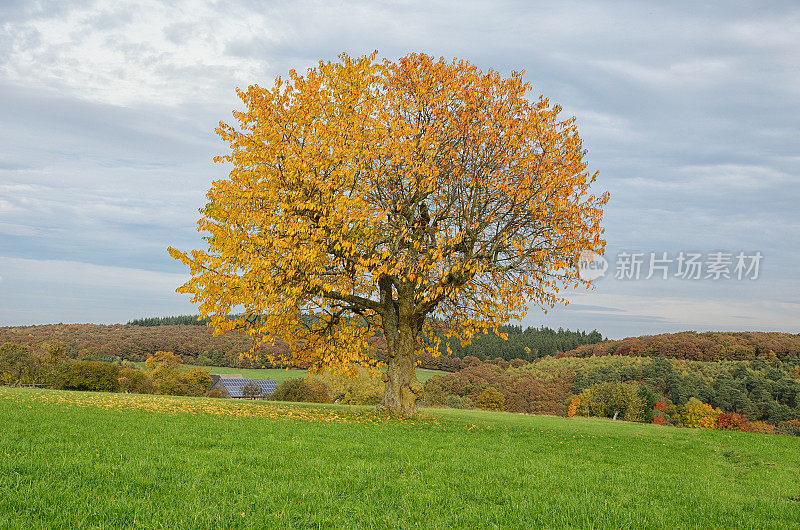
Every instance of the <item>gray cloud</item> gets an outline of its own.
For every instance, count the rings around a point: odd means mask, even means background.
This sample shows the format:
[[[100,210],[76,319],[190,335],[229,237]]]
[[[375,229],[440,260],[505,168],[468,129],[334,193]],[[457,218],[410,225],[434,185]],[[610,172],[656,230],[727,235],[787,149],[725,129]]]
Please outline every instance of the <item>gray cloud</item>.
[[[800,155],[800,37],[800,7],[791,2],[720,2],[702,3],[581,2],[538,4],[527,2],[326,2],[266,3],[241,0],[223,3],[178,1],[148,5],[107,0],[63,2],[9,0],[0,9],[0,258],[37,261],[37,270],[57,269],[64,262],[183,275],[186,271],[163,252],[167,244],[188,248],[200,245],[194,223],[210,181],[225,174],[209,160],[225,148],[214,138],[213,127],[239,105],[232,89],[254,83],[266,85],[292,67],[299,71],[344,52],[359,55],[377,49],[391,59],[413,51],[463,58],[504,73],[522,69],[535,88],[576,116],[592,168],[600,171],[597,189],[613,193],[606,217],[609,256],[621,251],[760,250],[765,256],[763,276],[756,283],[601,280],[596,290],[545,316],[534,309],[525,323],[598,329],[612,337],[682,329],[797,329],[800,246]],[[146,295],[126,314],[130,293],[119,285],[107,284],[95,300],[90,290],[65,279],[41,291],[20,266],[6,277],[0,296],[21,312],[0,314],[0,323],[126,319],[148,313]],[[162,299],[152,291],[152,312],[186,309],[186,300],[169,292]]]

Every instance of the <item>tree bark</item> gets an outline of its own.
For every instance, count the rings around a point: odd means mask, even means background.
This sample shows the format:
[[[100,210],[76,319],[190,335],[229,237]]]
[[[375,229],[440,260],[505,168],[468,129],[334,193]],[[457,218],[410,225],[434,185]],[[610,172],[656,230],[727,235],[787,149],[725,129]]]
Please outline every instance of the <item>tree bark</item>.
[[[402,326],[398,331],[398,339],[392,347],[387,340],[387,369],[384,379],[386,385],[382,408],[388,412],[409,415],[413,415],[416,411],[416,403],[422,396],[423,387],[416,377],[415,371],[416,363],[416,335],[410,326]]]
[[[416,411],[416,403],[422,396],[423,388],[416,377],[415,370],[416,366],[417,326],[412,317],[413,307],[413,291],[407,292],[403,289],[399,292],[397,301],[392,298],[392,283],[387,279],[381,283],[381,300],[384,305],[384,310],[382,315],[384,334],[387,346],[387,369],[383,379],[386,385],[383,401],[380,408],[387,412],[412,416]]]

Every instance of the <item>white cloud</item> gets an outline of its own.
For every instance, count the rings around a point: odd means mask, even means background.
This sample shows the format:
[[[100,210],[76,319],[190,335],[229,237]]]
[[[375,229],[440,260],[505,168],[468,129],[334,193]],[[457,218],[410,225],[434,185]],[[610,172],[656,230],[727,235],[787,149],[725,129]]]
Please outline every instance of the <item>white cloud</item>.
[[[0,325],[14,325],[73,322],[117,323],[148,315],[190,314],[197,311],[188,302],[188,296],[176,294],[175,289],[188,279],[187,275],[157,272],[134,268],[105,266],[66,260],[41,260],[0,257],[0,269],[3,273],[3,280],[0,284]]]
[[[17,224],[5,223],[0,222],[0,234],[31,237],[39,235],[39,230],[35,227]]]
[[[162,295],[174,292],[176,288],[188,279],[189,275],[159,272],[133,268],[97,265],[75,261],[55,260],[42,260],[18,258],[0,257],[0,267],[4,272],[8,285],[15,282],[25,283],[30,282],[62,286],[81,286],[101,289],[109,288]]]
[[[222,86],[231,97],[234,80],[256,79],[263,75],[265,67],[264,59],[224,56],[225,43],[237,36],[270,34],[270,18],[267,14],[226,12],[227,18],[212,4],[184,1],[169,4],[156,1],[119,2],[103,0],[92,4],[75,6],[65,14],[6,23],[3,27],[8,41],[15,43],[9,60],[0,70],[9,81],[44,87],[58,87],[88,99],[122,105],[145,101],[156,101],[162,104],[175,104],[189,100],[207,100],[219,97]]]

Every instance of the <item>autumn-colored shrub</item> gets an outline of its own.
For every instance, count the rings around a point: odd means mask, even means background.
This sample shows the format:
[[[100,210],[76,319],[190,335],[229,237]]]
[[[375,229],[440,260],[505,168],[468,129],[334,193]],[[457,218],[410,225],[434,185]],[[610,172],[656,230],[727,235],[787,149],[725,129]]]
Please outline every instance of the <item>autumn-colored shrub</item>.
[[[321,380],[306,378],[305,377],[285,380],[277,386],[275,391],[269,398],[278,401],[325,403],[330,402],[329,391],[327,387]]]
[[[730,413],[720,412],[717,418],[717,424],[716,428],[722,430],[726,430],[749,431],[749,423],[746,417],[736,413]]]
[[[350,377],[346,375],[325,373],[324,382],[328,389],[331,398],[334,403],[365,405],[375,405],[381,402],[385,390],[380,371],[361,366],[354,367],[357,377]]]
[[[572,417],[576,415],[580,407],[581,401],[581,396],[575,396],[571,401],[568,409],[567,416]]]
[[[179,373],[179,379],[182,381],[186,388],[186,395],[200,396],[204,394],[208,388],[212,383],[211,375],[209,371],[199,368],[194,368],[188,371]]]
[[[576,408],[576,414],[587,416],[617,418],[629,421],[642,421],[644,404],[639,394],[638,384],[632,383],[606,382],[595,384],[583,391],[580,395],[580,401]]]
[[[796,419],[794,420],[790,420],[785,422],[779,426],[780,433],[795,436],[800,436],[800,419]]]
[[[475,399],[475,405],[479,408],[486,410],[503,410],[505,403],[505,397],[502,393],[492,386],[489,386],[482,391]]]
[[[749,423],[749,432],[767,434],[776,434],[776,430],[774,425],[761,421],[753,421]]]
[[[678,407],[671,403],[664,401],[659,401],[653,409],[653,418],[650,422],[660,425],[665,425],[682,426],[682,418]]]
[[[145,363],[149,377],[152,381],[155,393],[165,395],[187,395],[200,396],[205,394],[212,381],[210,373],[206,370],[196,367],[188,371],[180,371],[181,358],[170,351],[158,351],[147,359]]]
[[[473,408],[473,404],[469,397],[465,396],[458,396],[450,394],[446,398],[445,405],[450,408],[459,409],[469,409]]]
[[[463,359],[464,365],[467,367],[473,367],[478,366],[481,364],[481,360],[478,358],[474,356],[465,356]]]
[[[722,411],[702,402],[698,399],[693,397],[686,403],[681,412],[681,418],[683,426],[691,428],[708,429],[717,429],[717,419]]]
[[[125,367],[120,370],[119,379],[120,391],[128,393],[149,394],[154,392],[154,387],[151,379],[145,371],[134,367]]]
[[[63,373],[62,388],[72,390],[115,392],[119,391],[120,387],[120,371],[119,366],[115,364],[96,361],[81,361],[70,364],[65,374]]]
[[[26,380],[30,383],[32,373],[35,367],[36,361],[29,348],[25,345],[10,343],[6,343],[0,346],[0,384],[5,384],[14,385],[19,384]]]

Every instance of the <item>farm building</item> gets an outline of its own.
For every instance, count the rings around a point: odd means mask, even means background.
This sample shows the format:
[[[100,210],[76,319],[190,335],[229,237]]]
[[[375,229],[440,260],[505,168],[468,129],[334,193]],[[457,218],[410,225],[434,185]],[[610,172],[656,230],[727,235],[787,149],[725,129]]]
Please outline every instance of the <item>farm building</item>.
[[[275,390],[277,385],[277,381],[247,379],[240,375],[228,374],[223,375],[212,375],[212,382],[207,389],[210,391],[216,389],[225,397],[236,398],[242,398],[246,397],[245,388],[250,384],[255,386],[258,390],[256,397],[265,397],[271,395]]]

